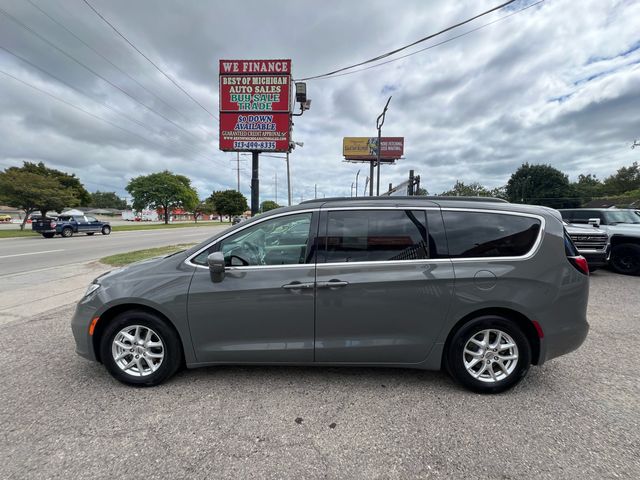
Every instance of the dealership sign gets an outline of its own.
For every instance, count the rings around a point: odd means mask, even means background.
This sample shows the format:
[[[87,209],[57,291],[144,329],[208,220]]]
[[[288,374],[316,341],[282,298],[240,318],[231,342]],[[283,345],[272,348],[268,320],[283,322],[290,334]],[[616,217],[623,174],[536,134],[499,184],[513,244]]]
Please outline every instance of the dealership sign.
[[[224,151],[268,151],[285,152],[289,150],[290,130],[291,92],[291,60],[219,60],[220,80],[219,84],[220,100],[220,149]]]
[[[343,137],[343,153],[345,160],[352,161],[371,161],[377,159],[378,147],[378,137]],[[392,162],[402,157],[404,153],[404,137],[381,137],[380,160],[386,162]]]

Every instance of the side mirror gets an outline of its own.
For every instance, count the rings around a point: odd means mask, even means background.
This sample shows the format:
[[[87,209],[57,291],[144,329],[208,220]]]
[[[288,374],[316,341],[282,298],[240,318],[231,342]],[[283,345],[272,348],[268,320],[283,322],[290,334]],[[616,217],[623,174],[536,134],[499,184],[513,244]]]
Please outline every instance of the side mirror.
[[[587,223],[597,228],[598,227],[600,226],[600,219],[598,218],[589,218]]]
[[[224,256],[222,252],[214,252],[207,256],[207,261],[209,268],[211,280],[216,283],[220,282],[224,279],[225,275],[225,263]]]

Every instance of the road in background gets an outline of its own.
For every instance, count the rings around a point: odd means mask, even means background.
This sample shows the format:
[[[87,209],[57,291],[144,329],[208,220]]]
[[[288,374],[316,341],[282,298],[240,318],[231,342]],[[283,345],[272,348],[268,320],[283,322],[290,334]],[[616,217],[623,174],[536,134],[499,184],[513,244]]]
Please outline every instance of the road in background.
[[[97,234],[93,236],[79,235],[69,238],[56,237],[52,239],[45,239],[39,236],[5,239],[0,239],[0,325],[22,319],[26,320],[36,318],[43,313],[79,300],[90,282],[99,275],[114,268],[97,262],[100,258],[113,254],[174,244],[198,243],[229,227],[216,225],[209,227],[182,228],[119,232],[114,232],[108,236]]]
[[[5,275],[26,272],[31,272],[42,269],[96,260],[108,255],[142,249],[182,243],[198,243],[229,227],[225,225],[212,225],[211,227],[175,228],[118,232],[113,232],[107,236],[99,234],[89,236],[81,234],[68,238],[57,236],[51,239],[46,239],[40,236],[0,239],[0,290],[1,280]]]

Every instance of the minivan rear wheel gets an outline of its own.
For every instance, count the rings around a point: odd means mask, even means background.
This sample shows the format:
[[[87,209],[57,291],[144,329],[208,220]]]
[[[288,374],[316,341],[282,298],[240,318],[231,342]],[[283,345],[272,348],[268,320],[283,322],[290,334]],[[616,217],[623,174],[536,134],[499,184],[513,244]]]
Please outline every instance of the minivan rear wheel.
[[[182,362],[182,348],[177,333],[164,320],[153,314],[145,311],[128,311],[120,314],[111,321],[101,338],[100,351],[102,361],[111,375],[121,382],[126,384],[145,387],[158,385],[173,375],[178,369]]]
[[[531,361],[531,347],[525,335],[517,325],[505,318],[494,316],[484,316],[472,320],[465,324],[453,335],[446,354],[447,369],[454,379],[467,388],[480,393],[500,393],[516,385],[528,372]]]

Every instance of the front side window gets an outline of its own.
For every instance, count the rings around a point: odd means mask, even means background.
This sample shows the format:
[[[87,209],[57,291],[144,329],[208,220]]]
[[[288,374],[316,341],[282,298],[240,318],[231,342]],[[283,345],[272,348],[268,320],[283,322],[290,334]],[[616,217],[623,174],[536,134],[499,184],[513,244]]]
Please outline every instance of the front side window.
[[[450,258],[522,256],[530,251],[539,235],[541,224],[540,220],[535,218],[505,214],[458,211],[444,211],[443,215],[448,243]]]
[[[347,210],[343,211],[330,211],[327,215],[327,229],[325,242],[325,259],[326,263],[339,262],[388,261],[423,259],[428,258],[428,247],[426,225],[426,215],[424,211],[401,210]]]
[[[306,259],[307,247],[309,242],[312,213],[303,213],[274,218],[252,225],[221,241],[219,246],[214,246],[204,251],[192,260],[195,264],[207,265],[207,256],[212,252],[218,250],[222,252],[227,266],[238,266],[283,265],[305,263]]]

